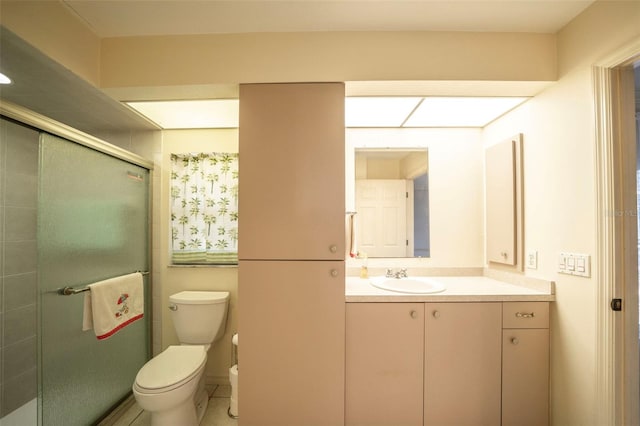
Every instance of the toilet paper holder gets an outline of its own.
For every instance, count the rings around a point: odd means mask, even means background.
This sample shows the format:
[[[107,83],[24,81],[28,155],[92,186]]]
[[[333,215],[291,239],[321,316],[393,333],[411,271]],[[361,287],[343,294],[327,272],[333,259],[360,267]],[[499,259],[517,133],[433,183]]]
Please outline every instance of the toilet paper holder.
[[[232,339],[232,352],[231,356],[232,360],[232,365],[229,369],[231,389],[230,405],[227,411],[228,416],[235,419],[238,419],[238,349],[238,333],[234,333]]]
[[[238,333],[234,333],[232,337],[231,354],[231,364],[232,366],[238,364]]]

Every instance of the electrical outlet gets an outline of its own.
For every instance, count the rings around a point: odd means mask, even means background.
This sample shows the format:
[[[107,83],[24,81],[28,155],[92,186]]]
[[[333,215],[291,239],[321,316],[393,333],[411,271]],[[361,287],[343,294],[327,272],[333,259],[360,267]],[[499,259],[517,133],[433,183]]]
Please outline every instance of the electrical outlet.
[[[538,258],[538,254],[536,250],[532,250],[532,251],[527,252],[526,261],[526,265],[528,269],[537,269],[537,265],[538,261],[537,256]]]

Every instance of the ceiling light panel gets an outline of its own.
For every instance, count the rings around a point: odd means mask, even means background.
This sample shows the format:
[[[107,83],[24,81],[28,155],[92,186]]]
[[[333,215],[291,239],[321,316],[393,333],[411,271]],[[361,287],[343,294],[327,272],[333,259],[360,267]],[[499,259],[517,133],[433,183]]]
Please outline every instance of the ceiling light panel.
[[[239,121],[239,99],[217,99],[215,100],[160,101],[146,102],[127,102],[128,105],[160,126],[164,129],[185,129],[208,128],[237,128]]]
[[[345,100],[345,123],[346,127],[400,127],[402,124],[420,102],[422,98],[418,97],[347,97]]]
[[[426,97],[420,105],[407,120],[404,127],[483,127],[528,99],[524,97]]]
[[[4,74],[2,73],[0,73],[0,84],[9,84],[12,82],[10,78]]]

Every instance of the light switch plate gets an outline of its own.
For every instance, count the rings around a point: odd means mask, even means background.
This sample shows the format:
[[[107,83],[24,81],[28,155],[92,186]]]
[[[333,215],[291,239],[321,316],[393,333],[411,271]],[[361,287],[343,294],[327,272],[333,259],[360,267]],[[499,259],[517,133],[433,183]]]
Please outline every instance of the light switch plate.
[[[586,277],[590,277],[590,255],[574,253],[563,252],[559,254],[558,261],[558,272],[565,274]]]
[[[527,252],[526,261],[526,265],[528,269],[537,269],[537,265],[538,259],[537,261],[538,254],[536,250],[532,250]]]

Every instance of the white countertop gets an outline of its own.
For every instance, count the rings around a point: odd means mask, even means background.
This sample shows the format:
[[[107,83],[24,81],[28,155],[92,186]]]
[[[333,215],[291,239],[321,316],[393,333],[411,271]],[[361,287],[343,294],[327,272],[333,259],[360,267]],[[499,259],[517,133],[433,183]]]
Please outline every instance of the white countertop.
[[[346,280],[345,295],[346,302],[473,302],[478,301],[485,302],[508,301],[555,301],[552,282],[547,290],[508,283],[484,276],[436,276],[428,277],[432,280],[440,282],[447,287],[443,292],[428,294],[412,294],[389,291],[377,288],[370,284],[368,279],[348,276]]]

